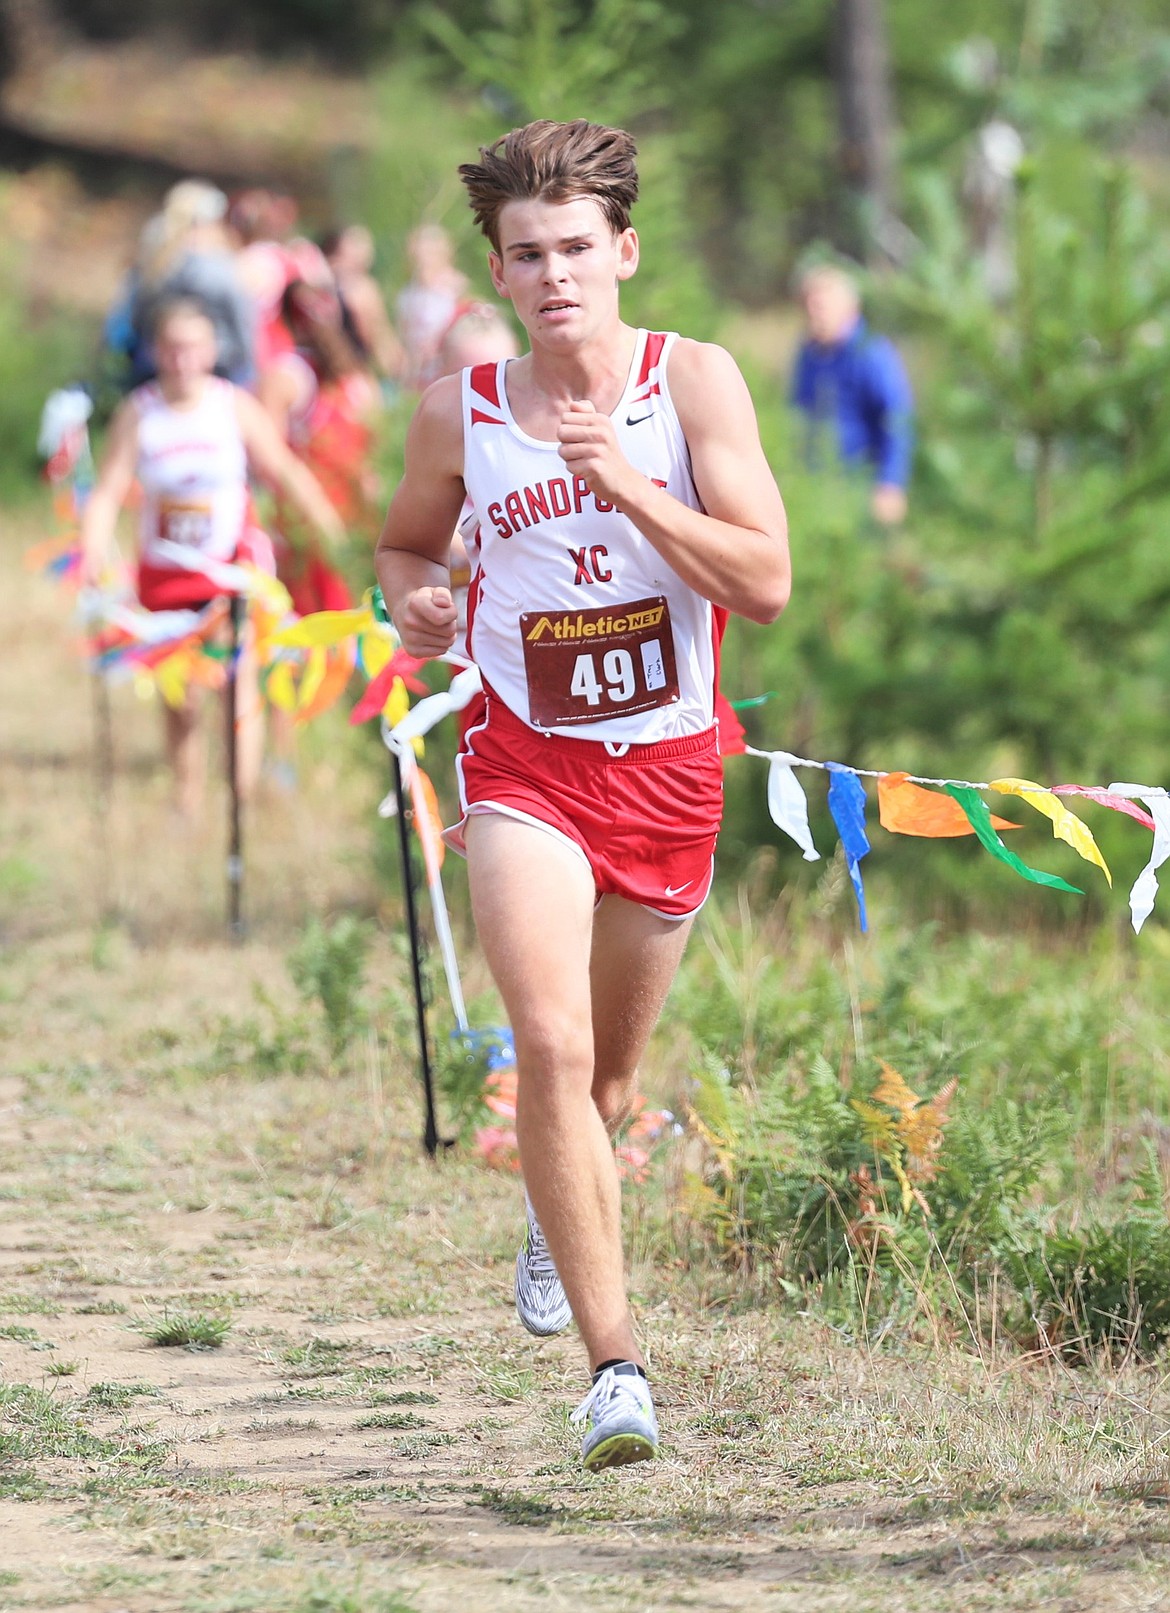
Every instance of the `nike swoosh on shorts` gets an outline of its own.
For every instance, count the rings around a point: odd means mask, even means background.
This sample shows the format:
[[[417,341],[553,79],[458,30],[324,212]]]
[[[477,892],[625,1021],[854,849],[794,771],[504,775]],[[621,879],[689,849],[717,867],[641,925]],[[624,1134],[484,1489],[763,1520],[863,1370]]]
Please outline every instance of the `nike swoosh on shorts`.
[[[691,880],[677,887],[669,886],[665,887],[665,895],[669,898],[676,896],[686,890],[695,881]]]

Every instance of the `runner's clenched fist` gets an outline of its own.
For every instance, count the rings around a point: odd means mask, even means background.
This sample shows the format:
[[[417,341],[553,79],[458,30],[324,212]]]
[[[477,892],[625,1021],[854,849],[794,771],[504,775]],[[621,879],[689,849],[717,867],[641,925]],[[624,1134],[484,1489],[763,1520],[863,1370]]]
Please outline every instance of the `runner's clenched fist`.
[[[410,654],[419,658],[428,658],[441,655],[451,648],[457,633],[457,609],[449,588],[439,586],[417,588],[403,599],[394,615],[394,623],[404,648]]]
[[[619,447],[611,416],[598,412],[590,399],[572,401],[562,417],[557,436],[560,456],[572,473],[582,478],[596,497],[621,506],[623,491],[628,491],[634,478],[641,479]]]

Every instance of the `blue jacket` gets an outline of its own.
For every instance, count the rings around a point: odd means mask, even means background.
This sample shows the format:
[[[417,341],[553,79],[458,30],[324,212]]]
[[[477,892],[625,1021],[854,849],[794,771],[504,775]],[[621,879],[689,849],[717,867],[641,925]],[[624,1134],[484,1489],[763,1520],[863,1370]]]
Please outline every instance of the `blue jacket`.
[[[808,458],[815,463],[819,441],[831,426],[837,451],[845,463],[866,462],[873,467],[877,484],[907,486],[913,442],[913,396],[904,364],[889,338],[869,334],[865,321],[860,318],[849,334],[839,343],[825,347],[807,340],[800,348],[795,364],[791,400],[809,419]]]

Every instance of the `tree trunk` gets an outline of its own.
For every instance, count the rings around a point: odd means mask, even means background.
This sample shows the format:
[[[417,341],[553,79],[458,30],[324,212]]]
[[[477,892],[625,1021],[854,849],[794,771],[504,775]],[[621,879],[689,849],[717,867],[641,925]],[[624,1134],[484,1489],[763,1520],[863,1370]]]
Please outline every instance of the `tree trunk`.
[[[842,171],[853,201],[853,227],[858,247],[866,260],[896,257],[896,220],[894,206],[893,116],[889,64],[882,0],[836,0],[833,35]]]

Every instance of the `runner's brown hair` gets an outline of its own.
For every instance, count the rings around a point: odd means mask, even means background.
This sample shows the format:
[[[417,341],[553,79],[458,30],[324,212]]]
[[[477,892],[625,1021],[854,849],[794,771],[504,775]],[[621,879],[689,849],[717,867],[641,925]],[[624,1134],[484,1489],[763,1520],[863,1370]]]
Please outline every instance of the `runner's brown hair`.
[[[538,120],[513,130],[490,146],[481,148],[481,164],[460,164],[459,171],[477,222],[495,250],[499,252],[499,213],[509,201],[537,199],[560,202],[584,196],[598,201],[615,235],[630,226],[630,211],[638,196],[635,141],[626,131],[580,120],[561,122]]]

